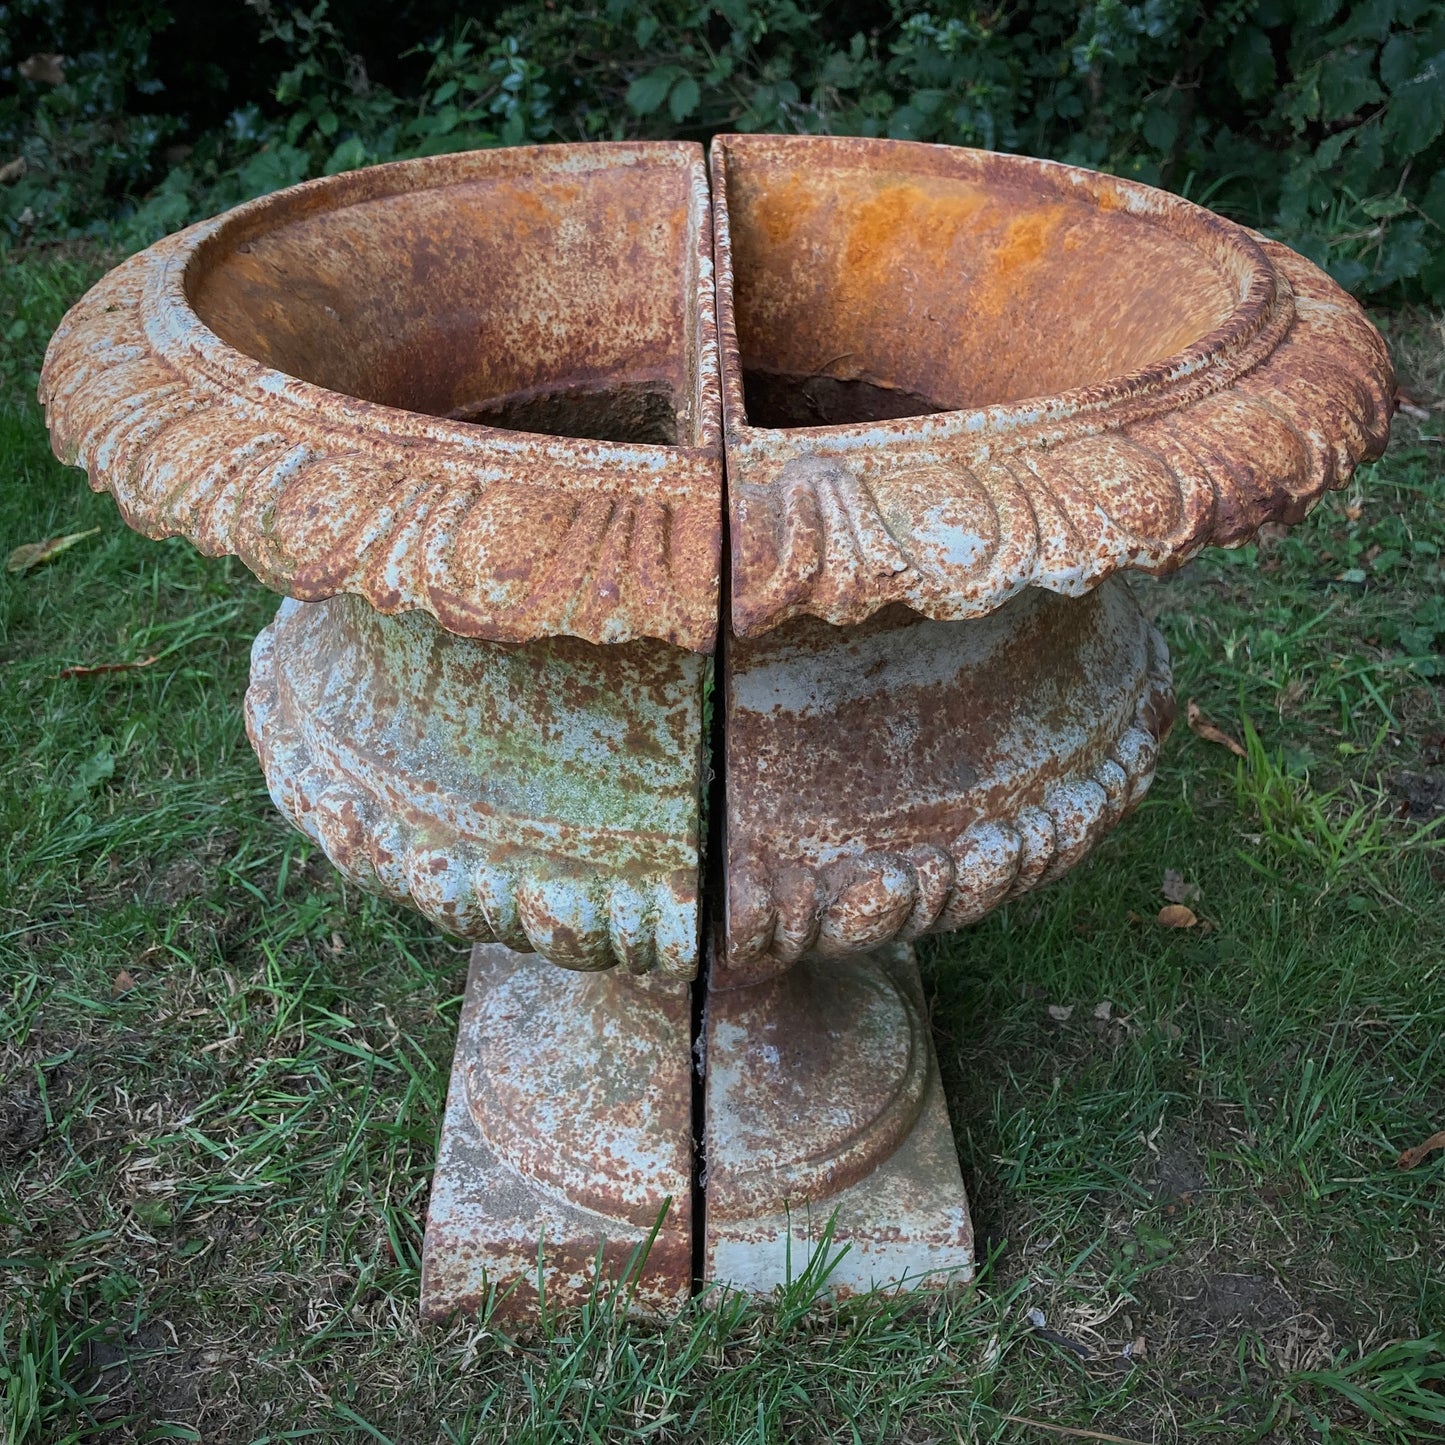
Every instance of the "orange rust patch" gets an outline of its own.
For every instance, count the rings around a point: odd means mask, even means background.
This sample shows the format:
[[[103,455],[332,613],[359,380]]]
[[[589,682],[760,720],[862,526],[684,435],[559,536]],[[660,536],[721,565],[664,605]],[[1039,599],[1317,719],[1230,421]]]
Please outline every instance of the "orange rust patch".
[[[513,215],[511,223],[518,235],[530,236],[555,230],[560,221],[581,199],[580,187],[573,183],[527,185],[515,183],[505,187],[505,203]]]
[[[847,232],[834,281],[844,313],[861,319],[889,309],[900,275],[911,270],[944,274],[960,269],[955,249],[961,234],[982,229],[982,220],[990,209],[988,197],[971,186],[952,186],[944,193],[932,192],[913,182],[884,185],[852,207],[843,202]],[[835,374],[861,374],[857,364],[849,368],[835,365],[829,369]]]
[[[986,203],[986,198],[972,187],[951,188],[946,194],[930,194],[914,183],[885,186],[860,206],[850,225],[844,253],[845,272],[856,271],[866,274],[870,288],[879,273],[897,258],[901,240],[923,252],[929,261],[940,266],[947,263],[958,234],[975,219]]]
[[[818,208],[819,198],[809,187],[803,178],[797,175],[789,175],[786,179],[756,194],[752,201],[752,220],[773,246],[786,246],[809,215]]]
[[[1061,204],[1017,217],[1008,224],[1002,244],[992,257],[993,270],[1001,278],[1019,269],[1036,263],[1044,254],[1053,233],[1063,216],[1064,208]]]
[[[979,312],[997,315],[1019,292],[1022,273],[1034,268],[1046,256],[1054,235],[1069,209],[1062,204],[1054,204],[1017,216],[1007,224],[1000,244],[989,255],[987,267],[980,276],[973,304]]]

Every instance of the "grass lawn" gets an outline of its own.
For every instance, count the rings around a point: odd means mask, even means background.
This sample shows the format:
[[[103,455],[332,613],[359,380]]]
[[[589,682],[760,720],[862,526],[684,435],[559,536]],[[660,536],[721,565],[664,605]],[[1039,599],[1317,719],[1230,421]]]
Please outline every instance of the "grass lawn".
[[[276,605],[239,563],[141,539],[50,454],[33,385],[49,330],[102,266],[83,252],[0,257],[0,552],[57,534],[99,529],[51,562],[0,581],[0,1442],[76,1441],[665,1441],[1445,1441],[1445,1150],[1401,1170],[1396,1157],[1445,1126],[1445,597],[1445,411],[1399,420],[1392,452],[1294,532],[1138,585],[1173,649],[1179,694],[1250,749],[1246,761],[1179,725],[1146,805],[1072,876],[923,953],[948,1097],[987,1267],[967,1294],[811,1307],[807,1279],[766,1309],[733,1299],[664,1324],[629,1319],[605,1302],[514,1339],[486,1324],[429,1332],[416,1321],[419,1242],[467,954],[420,919],[342,886],[322,855],[274,814],[240,723],[250,641]],[[1390,317],[1409,389],[1423,404],[1445,392],[1445,338],[1437,317]],[[1166,874],[1198,925],[1161,927]]]

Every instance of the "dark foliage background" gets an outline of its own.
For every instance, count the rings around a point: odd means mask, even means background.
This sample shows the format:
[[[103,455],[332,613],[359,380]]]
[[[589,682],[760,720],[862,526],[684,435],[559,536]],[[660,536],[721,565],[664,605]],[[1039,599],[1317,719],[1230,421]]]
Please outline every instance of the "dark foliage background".
[[[673,135],[702,138],[721,128],[875,134],[1032,152],[1115,171],[1166,186],[1287,239],[1361,295],[1445,297],[1445,0],[1223,0],[910,6],[899,0],[713,0],[613,0],[486,7],[427,0],[211,0],[9,0],[0,6],[0,226],[17,238],[100,232],[134,245],[217,208],[306,177],[412,154],[531,141]]]

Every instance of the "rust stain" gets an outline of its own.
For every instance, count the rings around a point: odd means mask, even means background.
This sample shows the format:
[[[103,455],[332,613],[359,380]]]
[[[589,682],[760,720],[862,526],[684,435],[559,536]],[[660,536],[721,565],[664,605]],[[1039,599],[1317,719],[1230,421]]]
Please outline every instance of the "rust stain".
[[[1063,206],[1051,206],[1011,220],[1006,227],[1003,241],[991,257],[992,266],[1001,280],[1021,268],[1035,264],[1042,259],[1065,213]]]
[[[873,198],[862,203],[849,221],[841,281],[856,291],[879,283],[895,260],[900,237],[917,247],[936,268],[948,265],[958,238],[988,205],[988,197],[969,187],[953,194],[932,194],[916,184],[901,183],[882,187]],[[870,302],[879,300],[875,292],[869,295]]]
[[[755,214],[758,226],[770,245],[781,247],[792,242],[800,231],[805,228],[820,207],[822,199],[802,176],[791,176],[781,185],[757,198]]]

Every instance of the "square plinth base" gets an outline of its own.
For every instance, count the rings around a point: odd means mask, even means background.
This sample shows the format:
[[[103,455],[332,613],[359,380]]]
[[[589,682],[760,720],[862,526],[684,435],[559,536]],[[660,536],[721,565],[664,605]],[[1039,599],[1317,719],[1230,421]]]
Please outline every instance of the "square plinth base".
[[[894,1031],[887,1015],[876,1012],[875,1054],[841,1062],[835,1079],[817,1065],[860,1012],[853,997],[802,995],[790,980],[710,993],[707,1008],[707,1197],[705,1263],[707,1280],[749,1292],[768,1293],[806,1270],[832,1219],[826,1291],[841,1296],[878,1288],[934,1288],[971,1281],[974,1261],[972,1227],[912,949],[892,946],[847,966],[876,969],[878,983],[890,980],[905,1003],[911,1030]],[[768,1208],[766,1192],[748,1182],[758,1141],[784,1136],[788,1117],[796,1119],[794,1154],[805,1161],[830,1147],[846,1182],[838,1190],[805,1190],[802,1202],[777,1200]],[[881,1059],[919,1049],[911,1126],[889,1129],[887,1117],[892,1078]],[[820,1135],[819,1121],[851,1108],[862,1144]],[[839,960],[816,968],[816,992],[834,991]],[[879,1099],[869,1103],[860,1081],[872,1073],[881,1080]],[[759,1207],[749,1212],[736,1201],[750,1195]],[[899,1062],[900,1088],[908,1088],[906,1068]],[[874,1158],[866,1142],[871,1132],[878,1138]],[[847,1105],[838,1098],[852,1089],[856,1095]]]
[[[603,1281],[619,1279],[663,1215],[632,1296],[642,1309],[675,1310],[689,1297],[692,1272],[691,1021],[688,986],[673,982],[641,983],[619,974],[572,974],[543,960],[490,944],[474,947],[431,1194],[423,1252],[421,1314],[432,1322],[477,1312],[493,1287],[502,1298],[497,1311],[508,1318],[536,1316],[539,1276],[548,1307],[578,1305],[593,1293],[600,1250]]]

